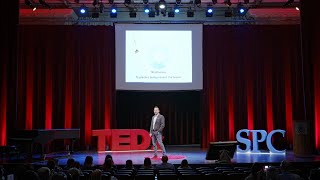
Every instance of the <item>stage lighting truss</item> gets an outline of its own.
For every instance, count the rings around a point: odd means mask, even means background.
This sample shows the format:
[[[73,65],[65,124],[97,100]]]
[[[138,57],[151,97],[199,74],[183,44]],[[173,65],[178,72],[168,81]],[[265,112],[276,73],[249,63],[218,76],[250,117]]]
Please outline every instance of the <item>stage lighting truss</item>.
[[[136,18],[137,14],[135,9],[131,9],[133,10],[130,10],[129,15],[130,18]]]
[[[124,13],[131,18],[136,18],[138,14],[142,18],[146,17],[143,13],[150,17],[160,16],[172,18],[176,17],[179,18],[188,17],[188,19],[193,17],[202,18],[207,18],[208,21],[210,17],[219,16],[223,13],[225,17],[233,17],[246,18],[246,15],[251,4],[244,4],[245,0],[241,0],[241,2],[237,4],[232,4],[232,6],[225,6],[222,4],[217,4],[217,0],[212,0],[209,2],[201,2],[201,0],[193,1],[195,3],[190,4],[176,0],[170,3],[163,0],[158,0],[151,2],[148,0],[144,0],[139,3],[135,3],[134,0],[127,0],[120,3],[113,0],[108,0],[109,3],[104,3],[100,0],[94,0],[93,3],[87,4],[83,4],[77,8],[78,15],[82,17],[91,16],[97,18],[99,17],[97,14],[92,15],[92,13],[100,13],[100,19],[104,17],[101,13],[110,13],[110,18],[119,18],[118,13]],[[26,0],[27,5],[31,6],[32,0]],[[224,0],[225,3],[232,2],[229,0]],[[93,9],[89,11],[89,8],[95,8]],[[195,5],[199,3],[199,6]],[[41,1],[46,1],[44,0],[38,0]]]
[[[194,1],[195,5],[200,6],[201,4],[201,0],[196,0]]]
[[[44,1],[46,0],[39,0],[39,2],[42,6],[46,8],[51,9],[51,6],[46,2]]]
[[[225,11],[224,15],[225,14],[224,16],[227,17],[232,17],[233,15],[233,14],[232,10],[229,6]]]
[[[232,5],[231,0],[225,0],[224,3],[229,7]]]
[[[102,2],[100,2],[99,7],[99,12],[102,13],[104,12],[104,8],[105,8]]]
[[[147,0],[143,0],[143,4],[148,4],[150,2]]]
[[[168,12],[168,17],[175,17],[175,13],[174,9],[171,8]]]
[[[187,17],[194,17],[194,11],[190,6],[187,11]]]
[[[154,9],[150,8],[148,15],[150,17],[155,17],[156,12],[155,11]]]
[[[294,0],[289,0],[282,6],[284,7],[291,6],[294,2]]]
[[[34,11],[37,9],[35,2],[32,0],[25,0],[25,4],[29,7]]]
[[[92,5],[94,6],[98,5],[99,1],[100,0],[93,0]]]
[[[127,4],[131,4],[131,0],[124,0],[124,3]]]

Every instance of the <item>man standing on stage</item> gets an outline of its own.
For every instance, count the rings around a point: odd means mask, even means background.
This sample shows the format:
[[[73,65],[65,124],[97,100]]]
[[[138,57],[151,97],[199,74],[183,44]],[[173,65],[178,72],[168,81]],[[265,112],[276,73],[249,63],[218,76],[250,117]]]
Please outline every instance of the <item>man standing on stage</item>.
[[[154,114],[156,114],[152,117],[150,129],[150,135],[152,139],[152,143],[154,148],[154,157],[157,157],[157,142],[158,142],[163,152],[163,156],[164,154],[165,156],[166,152],[164,145],[162,141],[162,132],[165,126],[165,120],[164,116],[160,114],[160,111],[158,107],[156,105],[154,108]]]

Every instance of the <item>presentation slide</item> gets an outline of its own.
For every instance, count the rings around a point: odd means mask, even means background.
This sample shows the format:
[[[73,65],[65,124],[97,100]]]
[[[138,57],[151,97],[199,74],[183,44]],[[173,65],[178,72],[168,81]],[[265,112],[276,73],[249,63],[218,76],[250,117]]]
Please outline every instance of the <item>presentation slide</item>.
[[[140,31],[126,31],[126,61],[125,68],[126,82],[133,83],[192,83],[192,31],[146,31],[142,30]],[[155,38],[156,36],[156,47],[150,45],[150,40]],[[172,39],[173,41],[168,42],[168,39]]]
[[[201,90],[203,85],[202,74],[202,24],[116,24],[116,90],[144,90],[163,91],[170,90]]]

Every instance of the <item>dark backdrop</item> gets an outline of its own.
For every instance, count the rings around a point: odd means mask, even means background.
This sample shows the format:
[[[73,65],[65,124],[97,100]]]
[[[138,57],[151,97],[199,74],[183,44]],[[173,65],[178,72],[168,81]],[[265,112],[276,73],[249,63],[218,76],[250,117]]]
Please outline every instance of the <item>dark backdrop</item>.
[[[1,6],[7,7],[0,11],[0,15],[2,18],[0,32],[0,96],[0,146],[7,144],[7,134],[11,134],[12,127],[14,122],[13,119],[16,119],[16,111],[14,110],[16,106],[16,74],[17,60],[16,62],[17,54],[17,26],[19,22],[19,0],[13,0],[9,1],[5,1],[1,2]]]
[[[153,106],[158,106],[161,112],[160,113],[164,115],[166,120],[165,122],[164,137],[165,137],[164,142],[167,144],[200,144],[201,112],[201,91],[186,91],[164,92],[143,92],[121,91],[117,91],[117,128],[141,128],[149,131],[152,116],[154,115],[153,110]]]

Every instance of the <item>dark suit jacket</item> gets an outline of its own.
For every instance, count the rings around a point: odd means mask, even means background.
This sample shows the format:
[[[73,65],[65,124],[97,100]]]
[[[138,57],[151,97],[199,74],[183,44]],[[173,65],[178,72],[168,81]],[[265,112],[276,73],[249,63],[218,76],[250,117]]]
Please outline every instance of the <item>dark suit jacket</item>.
[[[159,114],[157,118],[155,123],[154,130],[160,132],[160,134],[163,130],[165,126],[165,119],[163,115]],[[150,131],[151,134],[153,131],[153,121],[154,115],[151,120]]]

